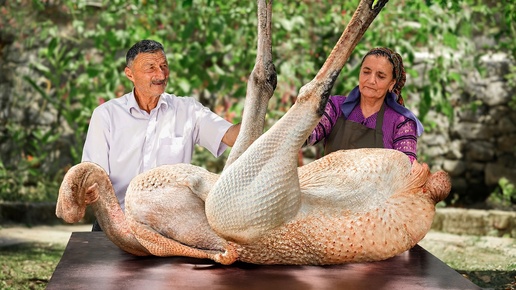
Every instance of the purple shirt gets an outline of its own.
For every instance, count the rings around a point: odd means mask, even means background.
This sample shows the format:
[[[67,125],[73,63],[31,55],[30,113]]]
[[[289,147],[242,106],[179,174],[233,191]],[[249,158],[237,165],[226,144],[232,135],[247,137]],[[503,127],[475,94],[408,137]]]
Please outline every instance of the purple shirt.
[[[412,163],[417,157],[417,129],[416,122],[393,110],[390,106],[385,105],[384,119],[382,128],[384,148],[399,150],[407,155]],[[346,100],[346,96],[332,96],[327,103],[324,114],[316,127],[309,137],[307,143],[313,145],[329,136],[338,118],[342,116],[341,105]],[[349,114],[348,120],[364,125],[371,129],[375,129],[378,112],[366,118],[364,116],[359,105],[356,105]]]

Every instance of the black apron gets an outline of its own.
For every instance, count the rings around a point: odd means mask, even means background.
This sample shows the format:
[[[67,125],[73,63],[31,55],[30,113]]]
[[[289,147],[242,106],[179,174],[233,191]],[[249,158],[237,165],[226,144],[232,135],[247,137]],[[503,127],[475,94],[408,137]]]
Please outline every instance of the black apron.
[[[329,136],[326,139],[324,151],[326,155],[332,152],[344,149],[373,148],[384,148],[383,139],[383,134],[382,130],[385,107],[385,103],[383,103],[377,116],[375,129],[371,129],[362,124],[347,120],[345,120],[344,116],[339,117]]]

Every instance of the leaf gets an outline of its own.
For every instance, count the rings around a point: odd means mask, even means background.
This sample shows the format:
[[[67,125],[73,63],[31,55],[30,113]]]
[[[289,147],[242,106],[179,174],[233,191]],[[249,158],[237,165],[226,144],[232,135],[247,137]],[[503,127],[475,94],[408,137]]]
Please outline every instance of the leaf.
[[[456,48],[457,50],[457,45],[458,41],[457,40],[457,36],[451,33],[445,33],[443,37],[443,43],[448,46],[455,50]]]
[[[456,72],[450,72],[448,77],[452,80],[456,81],[457,82],[461,82],[462,80],[462,75],[460,73]]]
[[[59,41],[55,38],[52,38],[48,45],[47,50],[47,56],[50,57],[54,54],[54,50],[55,51],[58,44],[57,41]]]
[[[31,79],[30,80],[29,76],[23,76],[23,79],[28,82],[31,86],[32,87],[45,99],[47,100],[51,100],[50,99],[47,93],[38,85]]]

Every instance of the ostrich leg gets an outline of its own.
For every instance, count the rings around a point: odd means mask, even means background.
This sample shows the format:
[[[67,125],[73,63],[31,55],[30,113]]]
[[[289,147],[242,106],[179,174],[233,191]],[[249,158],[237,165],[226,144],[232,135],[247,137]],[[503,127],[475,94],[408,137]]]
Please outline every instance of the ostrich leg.
[[[371,23],[388,1],[378,1],[373,8],[373,0],[362,0],[348,25],[321,69],[313,80],[301,88],[297,101],[285,115],[268,131],[259,138],[228,168],[223,172],[206,199],[206,213],[211,226],[220,235],[229,240],[244,244],[249,243],[272,229],[284,224],[296,215],[301,205],[301,193],[297,168],[297,158],[298,150],[316,125],[322,115],[332,87],[342,68],[353,50]]]
[[[274,65],[272,61],[272,33],[271,28],[272,6],[272,1],[259,0],[258,3],[258,27],[257,54],[254,68],[250,75],[247,85],[246,97],[240,132],[227,160],[225,166],[226,169],[247,150],[247,149],[263,132],[268,101],[272,96],[276,87],[277,81],[277,77]]]

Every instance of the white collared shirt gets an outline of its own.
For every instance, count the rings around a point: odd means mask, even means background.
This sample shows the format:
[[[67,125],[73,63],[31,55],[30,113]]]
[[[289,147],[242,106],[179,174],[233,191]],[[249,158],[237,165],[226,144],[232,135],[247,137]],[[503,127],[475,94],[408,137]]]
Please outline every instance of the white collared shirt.
[[[125,192],[131,180],[140,173],[164,164],[190,163],[196,144],[206,148],[215,156],[219,156],[228,148],[221,140],[226,132],[232,124],[214,113],[193,98],[189,97],[179,97],[166,93],[162,94],[156,107],[149,113],[139,108],[132,92],[119,98],[110,100],[96,108],[92,114],[83,150],[82,161],[88,161],[96,163],[103,167],[109,175],[121,207],[125,207]]]

